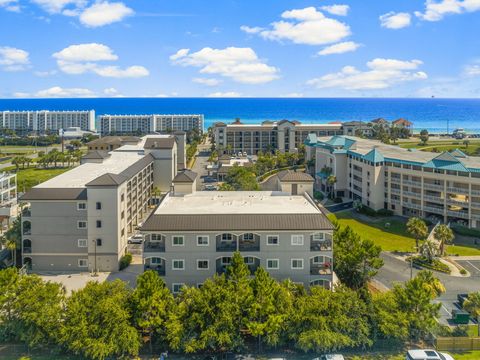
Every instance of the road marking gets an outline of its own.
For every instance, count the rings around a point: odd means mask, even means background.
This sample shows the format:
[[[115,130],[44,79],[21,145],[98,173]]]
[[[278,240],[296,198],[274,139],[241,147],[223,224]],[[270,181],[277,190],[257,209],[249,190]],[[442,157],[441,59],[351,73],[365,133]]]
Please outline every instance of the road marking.
[[[480,272],[480,269],[474,265],[469,261],[466,261],[467,263],[475,269]]]

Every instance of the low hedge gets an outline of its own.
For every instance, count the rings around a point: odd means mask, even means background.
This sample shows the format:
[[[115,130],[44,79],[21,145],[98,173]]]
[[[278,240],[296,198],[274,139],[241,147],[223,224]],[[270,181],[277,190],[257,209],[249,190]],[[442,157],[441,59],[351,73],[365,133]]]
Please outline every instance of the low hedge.
[[[457,224],[451,224],[451,228],[456,234],[466,236],[476,237],[480,237],[480,230],[470,228]]]
[[[382,216],[393,216],[393,211],[386,209],[380,209],[377,211],[367,206],[363,205],[358,209],[359,214],[360,213],[369,216],[373,217]]]
[[[296,166],[291,166],[279,168],[274,169],[267,172],[257,177],[257,181],[260,182],[264,181],[266,178],[279,172],[285,170],[301,170],[305,169],[305,166],[303,165],[294,165]]]
[[[418,256],[413,258],[413,263],[424,268],[450,274],[451,272],[450,268],[439,260],[435,259],[431,262],[427,261],[429,260],[422,256]]]
[[[130,253],[126,253],[125,255],[120,258],[119,265],[119,269],[122,270],[126,268],[131,264],[132,260],[132,254]]]

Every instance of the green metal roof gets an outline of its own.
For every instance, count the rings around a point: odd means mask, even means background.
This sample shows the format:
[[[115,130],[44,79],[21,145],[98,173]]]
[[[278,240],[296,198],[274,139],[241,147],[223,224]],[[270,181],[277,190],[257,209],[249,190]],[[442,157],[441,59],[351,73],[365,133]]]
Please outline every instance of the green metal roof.
[[[364,160],[366,160],[375,163],[383,162],[384,161],[384,157],[383,154],[377,149],[375,148],[363,156]]]

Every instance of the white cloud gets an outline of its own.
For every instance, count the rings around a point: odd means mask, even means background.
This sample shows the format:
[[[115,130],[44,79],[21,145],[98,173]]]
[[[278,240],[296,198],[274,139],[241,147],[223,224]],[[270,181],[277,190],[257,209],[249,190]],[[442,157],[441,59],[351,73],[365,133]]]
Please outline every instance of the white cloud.
[[[69,74],[81,74],[91,72],[103,77],[126,78],[132,78],[148,76],[149,72],[145,67],[137,65],[131,66],[123,69],[115,65],[99,65],[98,62],[105,61],[113,61],[118,60],[118,56],[114,53],[112,49],[105,45],[96,43],[91,43],[87,44],[79,44],[69,46],[60,51],[53,54],[52,56],[57,59],[57,64],[62,72]]]
[[[15,12],[20,12],[20,8],[19,1],[17,0],[0,0],[0,8],[4,8],[8,11]]]
[[[68,8],[71,12],[74,8],[75,9],[81,8],[85,6],[87,2],[86,0],[31,0],[45,10],[47,13],[54,14],[61,13],[63,10]]]
[[[301,98],[305,96],[301,93],[293,92],[295,93],[291,93],[279,96],[282,98]]]
[[[26,51],[21,49],[10,47],[0,47],[0,68],[5,71],[11,71],[9,72],[18,71],[22,71],[26,69],[30,63],[29,58],[29,53]]]
[[[350,8],[349,5],[340,5],[334,4],[336,5],[332,5],[322,6],[321,9],[333,15],[341,16],[345,16],[347,15]]]
[[[402,13],[389,12],[379,17],[381,24],[381,26],[386,28],[393,29],[399,29],[410,26],[411,24],[411,16],[409,13],[401,12]]]
[[[410,81],[427,79],[427,73],[420,71],[415,71],[423,62],[419,60],[403,61],[402,60],[377,58],[367,63],[368,70],[361,71],[352,66],[346,66],[336,73],[331,73],[308,81],[307,84],[320,88],[339,88],[349,90],[371,90],[388,88],[395,84]]]
[[[215,92],[207,95],[207,97],[220,98],[229,98],[240,97],[242,96],[241,93],[235,92],[236,91],[231,91],[229,92]]]
[[[71,97],[73,98],[92,97],[96,94],[94,92],[88,89],[84,88],[64,88],[57,86],[42,90],[32,94],[30,93],[21,92],[17,92],[13,94],[15,97],[24,98],[29,98],[33,97],[40,98],[67,98]]]
[[[264,28],[258,27],[251,27],[244,25],[240,27],[241,30],[248,34],[256,34],[264,30]]]
[[[343,42],[339,43],[326,47],[317,53],[318,55],[322,56],[334,54],[340,54],[348,52],[352,52],[358,49],[361,45],[352,41],[347,41],[349,42]]]
[[[55,70],[51,70],[49,71],[35,71],[34,74],[39,77],[46,77],[51,76],[56,74],[58,72]]]
[[[267,65],[263,60],[259,59],[254,50],[250,48],[244,48],[230,47],[223,49],[214,49],[207,47],[199,51],[191,54],[189,49],[182,49],[170,57],[173,63],[183,66],[189,66],[200,67],[200,74],[217,74],[229,78],[239,83],[256,84],[266,83],[277,79],[279,70],[272,66]]]
[[[424,12],[416,11],[415,15],[420,18],[427,21],[438,21],[442,19],[445,15],[458,14],[469,12],[474,12],[480,10],[480,0],[439,0],[441,1],[433,0],[427,0],[425,3],[425,8]]]
[[[119,93],[119,91],[115,88],[111,87],[103,90],[103,94],[109,97],[123,97],[123,95]]]
[[[80,16],[80,22],[86,26],[91,27],[98,27],[121,21],[126,17],[134,14],[134,11],[121,2],[117,3],[102,2],[98,2],[83,11]]]
[[[337,42],[352,34],[351,33],[349,26],[335,19],[329,18],[319,11],[314,7],[308,7],[303,9],[296,9],[283,12],[281,16],[284,20],[273,22],[270,29],[254,28],[244,26],[243,30],[250,33],[256,33],[265,39],[278,41],[287,40],[297,44],[322,45]]]
[[[464,75],[468,77],[473,77],[480,76],[480,65],[476,64],[472,64],[474,65],[467,65],[464,69]]]
[[[107,61],[118,60],[118,56],[114,54],[112,49],[105,45],[96,43],[88,43],[86,44],[71,45],[58,52],[54,53],[53,57],[59,60],[70,62],[99,61]]]
[[[219,85],[222,81],[218,79],[212,78],[194,78],[192,81],[196,83],[208,86],[215,86]]]

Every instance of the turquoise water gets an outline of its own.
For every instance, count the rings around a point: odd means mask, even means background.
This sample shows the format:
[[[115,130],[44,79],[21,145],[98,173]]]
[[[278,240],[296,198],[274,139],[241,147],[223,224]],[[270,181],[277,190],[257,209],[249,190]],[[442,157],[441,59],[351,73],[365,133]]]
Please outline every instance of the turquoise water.
[[[456,128],[464,128],[471,132],[480,132],[480,99],[400,99],[378,98],[243,98],[86,98],[84,99],[0,99],[0,110],[95,110],[97,115],[106,114],[150,114],[154,113],[195,114],[204,114],[206,128],[216,121],[231,121],[238,117],[245,123],[253,123],[265,120],[279,120],[283,119],[298,120],[306,123],[313,122],[348,121],[355,120],[367,121],[380,117],[392,120],[402,117],[412,121],[416,130],[425,128],[433,132],[446,132],[448,127],[450,132]]]

